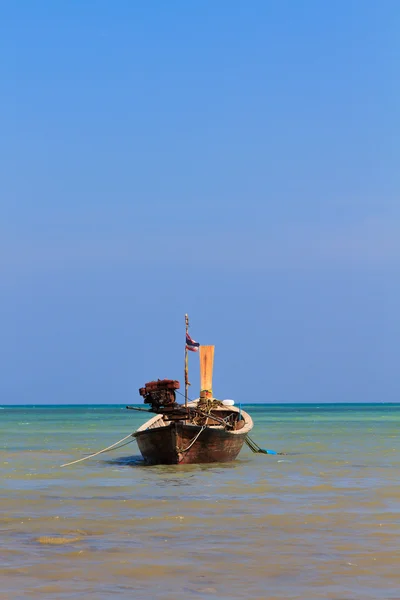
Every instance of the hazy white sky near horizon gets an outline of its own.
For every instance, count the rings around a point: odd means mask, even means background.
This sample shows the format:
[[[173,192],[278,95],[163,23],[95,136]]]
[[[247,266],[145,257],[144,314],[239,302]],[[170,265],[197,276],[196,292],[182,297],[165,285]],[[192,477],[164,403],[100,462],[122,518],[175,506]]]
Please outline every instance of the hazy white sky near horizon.
[[[202,343],[216,343],[215,395],[250,402],[397,401],[400,397],[398,370],[400,283],[400,121],[399,117],[400,5],[395,1],[241,1],[89,1],[78,3],[24,0],[0,6],[0,109],[0,263],[1,359],[0,403],[140,402],[137,389],[147,380],[159,377],[183,378],[184,312],[190,312],[192,336]],[[190,355],[194,396],[198,391],[197,355]]]

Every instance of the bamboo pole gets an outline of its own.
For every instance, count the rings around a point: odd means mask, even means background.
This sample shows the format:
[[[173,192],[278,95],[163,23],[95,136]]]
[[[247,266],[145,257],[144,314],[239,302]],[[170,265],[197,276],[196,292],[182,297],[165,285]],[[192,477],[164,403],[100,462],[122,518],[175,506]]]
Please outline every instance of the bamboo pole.
[[[188,331],[189,325],[189,321],[188,314],[185,314],[185,324],[186,328],[185,343],[185,407],[187,407],[188,403],[188,388],[189,384],[188,375],[188,351],[186,342],[187,338]]]

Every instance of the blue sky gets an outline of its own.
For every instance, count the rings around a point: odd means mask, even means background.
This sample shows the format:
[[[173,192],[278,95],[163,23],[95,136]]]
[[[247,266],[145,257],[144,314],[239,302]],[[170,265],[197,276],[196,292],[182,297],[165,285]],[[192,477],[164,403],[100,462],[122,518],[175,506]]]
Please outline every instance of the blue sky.
[[[398,373],[400,275],[400,121],[399,117],[400,7],[397,1],[196,1],[23,1],[0,4],[0,269],[1,359],[0,403],[141,402],[136,390],[147,380],[159,377],[182,378],[185,311],[191,316],[191,336],[202,343],[216,343],[214,394],[248,402],[398,401],[400,389]],[[194,397],[198,390],[198,357],[190,355]]]

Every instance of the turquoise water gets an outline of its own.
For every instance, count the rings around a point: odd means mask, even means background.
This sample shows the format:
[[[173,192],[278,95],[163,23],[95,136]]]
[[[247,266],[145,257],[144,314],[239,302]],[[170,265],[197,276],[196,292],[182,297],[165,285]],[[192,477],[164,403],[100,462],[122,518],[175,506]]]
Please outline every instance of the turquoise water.
[[[186,599],[203,598],[375,600],[400,598],[399,539],[400,530],[399,447],[400,404],[272,405],[244,405],[256,424],[251,436],[260,446],[287,453],[279,456],[253,455],[246,446],[234,464],[145,467],[135,443],[68,468],[59,465],[96,451],[124,437],[145,421],[148,415],[126,410],[123,406],[1,406],[0,413],[1,484],[0,493],[0,598],[105,599],[114,596],[135,598]]]

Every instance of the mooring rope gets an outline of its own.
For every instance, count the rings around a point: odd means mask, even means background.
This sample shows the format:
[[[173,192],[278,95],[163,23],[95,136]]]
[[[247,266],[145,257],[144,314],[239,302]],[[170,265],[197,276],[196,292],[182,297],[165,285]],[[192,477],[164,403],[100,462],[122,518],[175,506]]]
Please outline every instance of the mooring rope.
[[[108,447],[88,456],[79,459],[68,463],[62,464],[61,467],[69,466],[86,460],[94,457],[98,455],[106,452],[113,449],[119,449],[115,447],[117,446],[129,438],[135,436],[132,433],[127,436],[116,442]],[[136,441],[135,438],[126,443],[132,443],[130,442]],[[126,445],[128,444],[124,444],[122,445]]]
[[[280,454],[280,455],[285,453],[277,453],[276,451],[272,450],[268,450],[260,448],[249,436],[248,433],[245,438],[245,442],[252,451],[254,453],[270,454],[273,455]]]
[[[203,425],[200,430],[193,439],[187,448],[183,449],[178,449],[178,452],[182,452],[180,453],[186,452],[190,449],[197,440],[200,435],[202,432],[206,427],[207,426]]]

